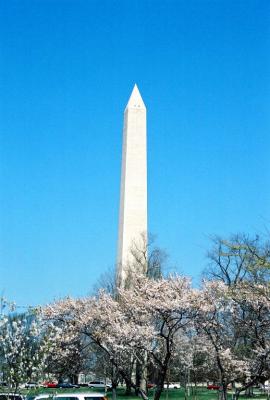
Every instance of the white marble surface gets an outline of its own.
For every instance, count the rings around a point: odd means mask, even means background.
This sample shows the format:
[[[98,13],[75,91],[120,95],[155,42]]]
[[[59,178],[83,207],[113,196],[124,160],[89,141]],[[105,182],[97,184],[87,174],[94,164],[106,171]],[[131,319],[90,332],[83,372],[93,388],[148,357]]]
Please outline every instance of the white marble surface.
[[[138,247],[145,246],[142,239],[142,234],[146,235],[147,231],[147,142],[146,119],[146,108],[139,91],[136,85],[135,85],[125,110],[124,117],[122,160],[121,190],[119,224],[118,253],[117,262],[117,278],[119,286],[123,286],[127,275],[127,271],[134,262],[130,250],[131,247],[135,242]]]

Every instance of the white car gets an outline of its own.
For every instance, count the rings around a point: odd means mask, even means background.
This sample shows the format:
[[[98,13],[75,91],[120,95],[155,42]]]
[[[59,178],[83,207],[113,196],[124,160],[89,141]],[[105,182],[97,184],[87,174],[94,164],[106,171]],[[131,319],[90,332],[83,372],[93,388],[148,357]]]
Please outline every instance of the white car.
[[[31,397],[31,400],[62,400],[60,399],[67,400],[108,400],[106,396],[104,394],[100,393],[91,393],[71,392],[73,393],[60,394],[52,395],[48,394],[44,394]],[[26,398],[26,400],[30,400],[30,396],[29,398]],[[22,399],[13,399],[16,400],[24,400]],[[0,397],[0,400],[8,400],[6,399],[1,399]]]
[[[27,389],[34,389],[39,387],[39,384],[36,382],[28,382],[23,386]]]
[[[112,388],[112,385],[108,383],[104,384],[106,383],[103,381],[91,381],[88,383],[88,387],[93,388],[103,388],[107,387],[105,388],[110,389]]]
[[[20,395],[21,394],[7,393],[0,393],[0,400],[24,400],[24,396]]]
[[[173,389],[180,389],[181,386],[180,383],[165,383],[164,386],[164,388]]]

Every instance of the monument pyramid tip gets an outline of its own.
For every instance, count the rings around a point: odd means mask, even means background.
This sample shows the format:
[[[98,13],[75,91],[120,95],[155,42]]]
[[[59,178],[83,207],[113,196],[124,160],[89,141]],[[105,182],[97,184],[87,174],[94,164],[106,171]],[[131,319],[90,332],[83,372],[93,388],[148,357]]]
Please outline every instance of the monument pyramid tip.
[[[135,83],[130,97],[126,107],[126,109],[131,108],[146,108],[140,93],[138,87],[136,83]]]

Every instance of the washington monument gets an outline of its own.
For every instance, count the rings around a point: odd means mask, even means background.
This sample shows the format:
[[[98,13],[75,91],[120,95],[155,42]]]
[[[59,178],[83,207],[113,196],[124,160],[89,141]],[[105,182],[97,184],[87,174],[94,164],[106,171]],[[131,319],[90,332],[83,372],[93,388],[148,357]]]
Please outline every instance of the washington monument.
[[[144,273],[146,266],[138,265],[134,256],[134,251],[145,250],[147,239],[147,149],[146,126],[146,108],[137,86],[135,84],[124,113],[123,143],[122,148],[122,161],[121,180],[120,203],[118,243],[117,266],[117,283],[118,287],[124,286],[128,277],[130,271]]]

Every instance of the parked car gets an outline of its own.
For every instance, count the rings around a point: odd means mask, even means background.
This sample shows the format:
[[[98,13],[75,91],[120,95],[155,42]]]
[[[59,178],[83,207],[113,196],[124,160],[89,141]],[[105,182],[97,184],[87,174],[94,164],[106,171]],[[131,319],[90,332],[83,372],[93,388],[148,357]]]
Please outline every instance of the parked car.
[[[57,386],[57,382],[48,381],[44,381],[46,382],[43,382],[42,386],[46,388],[56,388]]]
[[[108,399],[104,394],[100,393],[86,393],[74,392],[72,393],[68,393],[68,396],[69,400],[108,400]],[[67,395],[65,394],[61,394],[63,395],[59,395],[53,396],[53,400],[61,400],[64,396],[65,400],[66,400]]]
[[[43,400],[47,399],[46,400],[50,399],[51,400],[53,395],[46,393],[48,394],[36,395],[27,395],[25,399],[26,400]]]
[[[106,383],[106,386],[104,381],[92,381],[88,383],[88,387],[93,388],[103,388],[107,387],[105,388],[110,389],[112,388],[112,385],[108,383]]]
[[[56,388],[65,389],[78,388],[81,386],[67,382],[62,382],[64,383],[58,383],[56,386]]]
[[[10,393],[0,393],[0,400],[24,400],[24,396],[18,394]]]
[[[156,385],[153,383],[147,383],[147,388],[150,389],[154,388]]]
[[[207,384],[207,389],[210,390],[218,390],[222,387],[220,385],[216,384],[209,384],[208,386]]]
[[[36,382],[28,382],[23,386],[27,389],[31,389],[39,387],[39,384]]]
[[[44,394],[28,397],[27,396],[26,400],[67,400],[68,397],[68,400],[108,400],[106,396],[104,394],[100,393],[91,393],[71,392],[73,393],[63,394],[59,394],[53,395],[53,396],[47,393],[48,394]],[[16,400],[25,400],[23,399],[13,399]],[[8,400],[6,399],[0,399],[1,400]]]
[[[27,395],[25,399],[26,400],[52,400],[52,398],[53,398],[51,394],[47,393],[48,394],[36,395]]]
[[[166,388],[171,389],[180,389],[181,386],[180,383],[167,383],[163,386]]]

